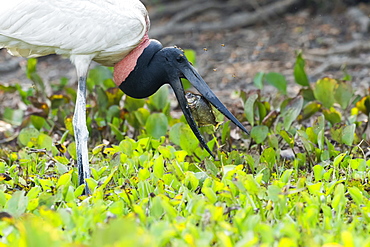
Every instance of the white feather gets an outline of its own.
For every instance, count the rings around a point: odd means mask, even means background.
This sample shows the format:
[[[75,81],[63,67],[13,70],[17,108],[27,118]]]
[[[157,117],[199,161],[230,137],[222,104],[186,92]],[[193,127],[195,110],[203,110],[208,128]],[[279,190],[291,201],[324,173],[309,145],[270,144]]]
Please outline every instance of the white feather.
[[[14,55],[28,57],[36,57],[55,53],[68,56],[89,55],[96,61],[107,66],[112,66],[123,58],[134,48],[138,45],[149,28],[149,21],[145,7],[137,0],[0,0],[0,47],[5,47]]]

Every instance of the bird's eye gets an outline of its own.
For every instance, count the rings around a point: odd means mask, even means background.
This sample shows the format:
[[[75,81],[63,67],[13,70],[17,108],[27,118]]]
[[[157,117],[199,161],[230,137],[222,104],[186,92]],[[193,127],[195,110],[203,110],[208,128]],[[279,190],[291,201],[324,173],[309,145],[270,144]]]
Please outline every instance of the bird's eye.
[[[175,59],[179,62],[182,63],[185,59],[184,60],[184,56],[185,55],[181,54]]]

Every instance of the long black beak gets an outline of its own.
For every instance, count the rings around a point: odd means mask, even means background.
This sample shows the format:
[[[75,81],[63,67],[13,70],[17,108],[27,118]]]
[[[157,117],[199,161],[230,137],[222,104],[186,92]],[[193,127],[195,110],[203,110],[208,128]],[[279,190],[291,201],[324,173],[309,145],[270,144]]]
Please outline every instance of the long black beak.
[[[176,68],[180,71],[185,78],[190,81],[190,82],[214,107],[246,133],[249,134],[249,133],[245,128],[225,106],[221,102],[194,68],[190,64],[186,59],[181,64],[177,64]],[[177,75],[171,74],[169,79],[178,101],[186,119],[190,127],[196,136],[203,147],[214,157],[215,157],[211,151],[206,144],[201,134],[200,133],[196,123],[193,118],[185,96],[184,90],[181,82]]]

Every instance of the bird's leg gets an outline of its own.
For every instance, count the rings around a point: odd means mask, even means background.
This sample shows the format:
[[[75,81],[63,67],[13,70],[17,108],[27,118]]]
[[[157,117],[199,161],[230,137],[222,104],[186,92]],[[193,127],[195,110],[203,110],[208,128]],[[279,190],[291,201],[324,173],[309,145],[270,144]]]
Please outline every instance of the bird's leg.
[[[90,194],[90,192],[86,182],[86,179],[90,177],[89,163],[88,158],[88,149],[87,144],[89,133],[86,124],[86,80],[88,68],[91,61],[91,56],[81,55],[79,56],[71,56],[71,60],[75,65],[77,70],[78,80],[78,85],[77,96],[74,114],[73,119],[74,132],[76,145],[77,161],[78,173],[79,185],[85,183],[85,194]]]
[[[88,132],[86,124],[86,77],[80,76],[78,82],[78,87],[77,96],[74,114],[73,120],[75,139],[76,145],[77,161],[78,173],[79,185],[85,183],[86,187],[85,188],[85,193],[88,194],[90,193],[87,185],[85,179],[90,177],[89,165],[88,160],[88,153],[87,142],[89,133]]]

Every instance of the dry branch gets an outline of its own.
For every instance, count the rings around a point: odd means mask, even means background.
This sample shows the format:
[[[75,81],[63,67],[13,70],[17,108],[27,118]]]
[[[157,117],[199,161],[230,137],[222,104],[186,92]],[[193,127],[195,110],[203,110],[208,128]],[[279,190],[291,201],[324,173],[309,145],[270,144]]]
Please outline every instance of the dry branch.
[[[312,75],[315,76],[320,74],[331,69],[338,69],[342,67],[343,66],[351,67],[360,66],[370,66],[370,58],[357,58],[338,56],[332,56],[327,58],[308,56],[306,56],[307,61],[308,60],[315,61],[323,63],[313,71]]]
[[[352,42],[335,46],[334,48],[328,49],[312,49],[308,51],[307,50],[307,54],[314,56],[326,56],[330,55],[347,54],[363,52],[368,51],[370,50],[370,42],[362,40],[357,40]]]
[[[174,18],[175,21],[171,21],[167,24],[161,27],[154,28],[150,31],[150,35],[154,37],[162,36],[170,33],[175,34],[189,32],[214,31],[218,31],[224,29],[232,29],[252,25],[264,20],[286,12],[293,4],[298,4],[303,0],[283,0],[281,1],[277,1],[267,5],[261,7],[253,12],[243,13],[238,13],[234,14],[227,18],[221,21],[209,22],[198,23],[186,22],[182,23],[178,21],[183,21],[186,16],[188,17],[193,15],[199,13],[198,6],[190,9],[185,13],[183,17],[178,17]],[[219,6],[225,5],[221,3]],[[210,7],[206,6],[205,9]],[[213,6],[217,8],[217,5]]]

